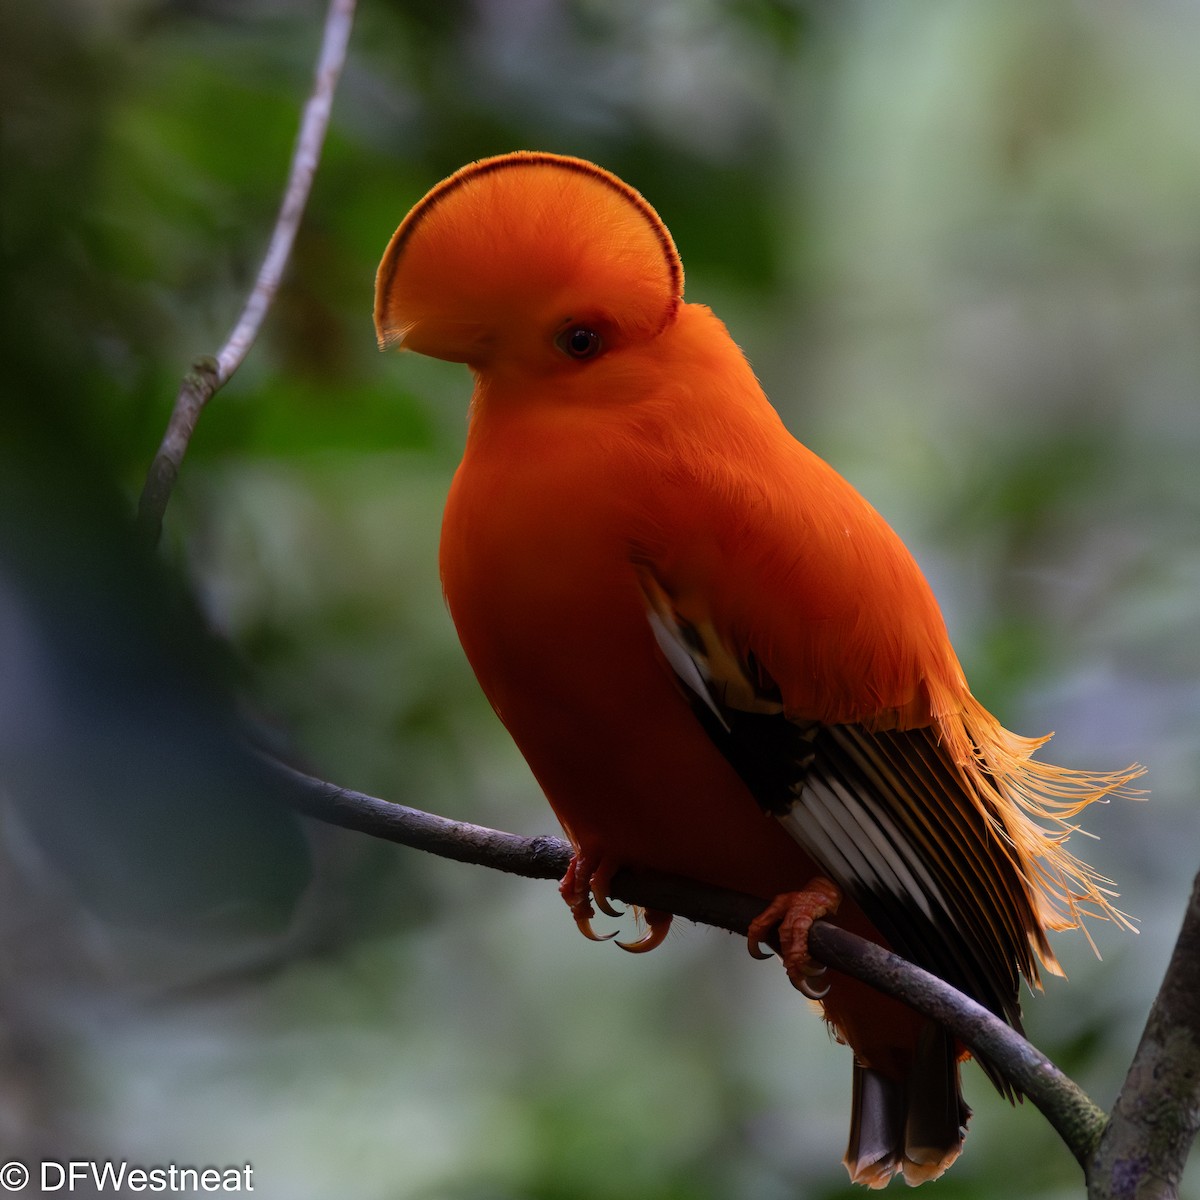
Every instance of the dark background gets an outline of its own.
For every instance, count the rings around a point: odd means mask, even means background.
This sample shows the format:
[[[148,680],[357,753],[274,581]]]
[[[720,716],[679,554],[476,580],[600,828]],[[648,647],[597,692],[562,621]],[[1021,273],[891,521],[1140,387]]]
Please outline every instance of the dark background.
[[[551,813],[473,683],[440,600],[435,561],[440,507],[461,446],[470,381],[464,368],[375,352],[370,316],[373,271],[393,228],[428,187],[471,158],[522,147],[593,157],[644,192],[674,232],[688,273],[688,296],[723,316],[794,432],[854,481],[899,530],[932,580],[976,693],[1018,733],[1057,731],[1048,759],[1098,770],[1145,762],[1152,800],[1094,809],[1073,848],[1116,880],[1142,934],[1094,927],[1102,963],[1077,933],[1055,941],[1071,977],[1027,1004],[1029,1034],[1106,1106],[1112,1101],[1168,955],[1200,852],[1194,795],[1197,776],[1200,381],[1200,10],[1193,4],[741,2],[363,2],[323,161],[284,290],[251,357],[203,418],[168,516],[159,569],[129,537],[128,517],[187,363],[222,343],[265,250],[317,48],[322,9],[299,0],[41,0],[0,11],[0,774],[0,1155],[255,1166],[255,1193],[280,1200],[626,1200],[843,1197],[850,1063],[773,965],[752,963],[737,940],[689,926],[644,960],[583,942],[551,889],[296,822],[271,804],[235,734],[248,719],[293,759],[342,784],[525,834],[554,830]],[[971,1066],[965,1084],[976,1113],[964,1158],[931,1194],[946,1197],[1081,1196],[1079,1170],[1031,1105],[1010,1110]]]

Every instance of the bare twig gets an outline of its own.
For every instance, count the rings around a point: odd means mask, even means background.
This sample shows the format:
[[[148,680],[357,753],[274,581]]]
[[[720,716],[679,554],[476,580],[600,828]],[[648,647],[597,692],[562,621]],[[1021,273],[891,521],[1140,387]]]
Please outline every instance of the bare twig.
[[[1041,1110],[1082,1165],[1088,1162],[1105,1123],[1105,1114],[1041,1052],[994,1015],[941,980],[880,947],[826,923],[817,922],[810,939],[811,950],[820,961],[868,983],[949,1027],[960,1040],[990,1061]],[[528,838],[456,821],[359,793],[303,774],[269,758],[290,803],[305,814],[336,825],[461,861],[540,879],[561,878],[572,854],[569,843],[550,836]],[[762,899],[652,872],[621,870],[611,880],[612,897],[632,904],[672,912],[682,917],[743,935],[764,906]]]
[[[1200,878],[1198,874],[1166,975],[1154,1002],[1132,1064],[1094,1158],[1088,1166],[1088,1195],[1091,1200],[1169,1200],[1177,1196],[1187,1156],[1200,1128]]]
[[[212,357],[198,359],[183,380],[164,437],[149,470],[139,502],[137,523],[148,542],[158,543],[164,514],[201,412],[208,401],[234,374],[255,340],[281,282],[305,208],[327,130],[334,92],[340,75],[353,22],[356,0],[330,0],[312,92],[306,102],[283,199],[266,255],[241,314],[223,347]]]

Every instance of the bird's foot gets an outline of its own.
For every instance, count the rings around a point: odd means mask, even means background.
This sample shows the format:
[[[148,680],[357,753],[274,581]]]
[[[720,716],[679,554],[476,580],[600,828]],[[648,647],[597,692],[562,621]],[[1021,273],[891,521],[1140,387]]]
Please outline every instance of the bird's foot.
[[[616,932],[599,936],[590,924],[595,915],[592,898],[603,913],[610,916],[621,916],[620,910],[613,908],[608,898],[608,886],[615,869],[612,865],[577,851],[572,857],[560,885],[560,893],[570,909],[576,924],[583,936],[593,941],[607,941],[614,937]]]
[[[616,945],[628,952],[638,954],[649,952],[661,944],[669,932],[674,914],[660,910],[648,908],[639,911],[647,927],[645,933],[633,942],[616,941]]]
[[[828,985],[821,989],[815,982],[825,974],[827,968],[814,962],[809,952],[808,939],[814,921],[836,912],[841,902],[842,894],[835,884],[826,878],[818,876],[811,880],[802,891],[779,894],[751,924],[748,933],[749,951],[755,958],[765,958],[771,955],[762,951],[761,944],[772,932],[776,934],[786,971],[793,985],[810,999],[819,1000],[828,993]]]
[[[608,897],[611,880],[617,868],[612,862],[576,851],[560,884],[560,892],[570,909],[578,929],[588,939],[594,941],[608,941],[616,936],[615,932],[603,935],[597,934],[591,925],[597,908],[607,916],[620,917],[623,911],[614,907]],[[648,928],[640,938],[631,942],[616,941],[619,947],[631,953],[645,953],[657,947],[665,938],[672,920],[672,914],[654,909],[644,909],[641,914]]]

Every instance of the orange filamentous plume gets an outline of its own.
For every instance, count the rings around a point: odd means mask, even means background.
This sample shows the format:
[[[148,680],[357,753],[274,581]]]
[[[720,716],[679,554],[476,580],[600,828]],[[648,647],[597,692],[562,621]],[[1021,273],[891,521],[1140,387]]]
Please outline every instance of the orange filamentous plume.
[[[1084,919],[1108,919],[1136,933],[1130,918],[1111,903],[1118,896],[1112,883],[1065,849],[1065,840],[1080,828],[1071,821],[1090,805],[1114,797],[1137,800],[1143,794],[1130,786],[1145,772],[1139,765],[1107,773],[1072,770],[1036,760],[1033,756],[1051,737],[1024,738],[1007,731],[972,695],[961,713],[941,723],[951,753],[965,774],[966,790],[989,816],[999,841],[1011,847],[1011,859],[1039,903],[1039,918],[1046,929],[1057,930],[1080,927],[1096,951]],[[1057,975],[1064,973],[1043,935],[1036,937],[1036,946],[1043,965]]]
[[[668,229],[641,195],[602,168],[575,158],[524,152],[473,162],[431,190],[399,225],[378,268],[375,315],[378,343],[468,364],[476,377],[466,449],[446,503],[440,559],[444,592],[469,661],[577,849],[561,889],[582,932],[592,937],[593,902],[607,913],[607,881],[620,866],[652,868],[760,896],[765,904],[750,941],[777,931],[788,973],[854,1053],[854,1098],[846,1164],[852,1178],[874,1188],[901,1174],[911,1184],[938,1177],[960,1152],[969,1114],[958,1083],[964,1049],[941,1027],[807,956],[808,928],[821,917],[895,949],[1020,1028],[1019,979],[1037,983],[1040,964],[1060,973],[1046,934],[1100,916],[1128,926],[1108,882],[1064,849],[1080,810],[1111,795],[1127,795],[1140,767],[1096,774],[1050,766],[1033,757],[1045,740],[1013,736],[972,696],[928,584],[898,536],[852,486],[786,431],[724,326],[706,307],[683,302],[683,270]],[[626,948],[645,951],[666,936],[670,915],[648,912],[649,933]],[[1005,1095],[1012,1088],[987,1061],[980,1064]]]

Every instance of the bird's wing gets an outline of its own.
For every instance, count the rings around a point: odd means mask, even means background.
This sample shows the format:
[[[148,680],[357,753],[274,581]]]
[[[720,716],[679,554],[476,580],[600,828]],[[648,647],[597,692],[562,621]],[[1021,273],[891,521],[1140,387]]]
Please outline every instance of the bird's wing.
[[[1019,1029],[1018,973],[1037,981],[1037,962],[1029,939],[1044,939],[1036,905],[1002,818],[972,793],[973,782],[940,739],[937,727],[873,730],[862,724],[796,720],[786,714],[779,684],[771,678],[752,646],[736,650],[691,597],[674,597],[650,569],[639,570],[654,638],[700,723],[758,801],[859,906],[896,952],[943,978]]]

